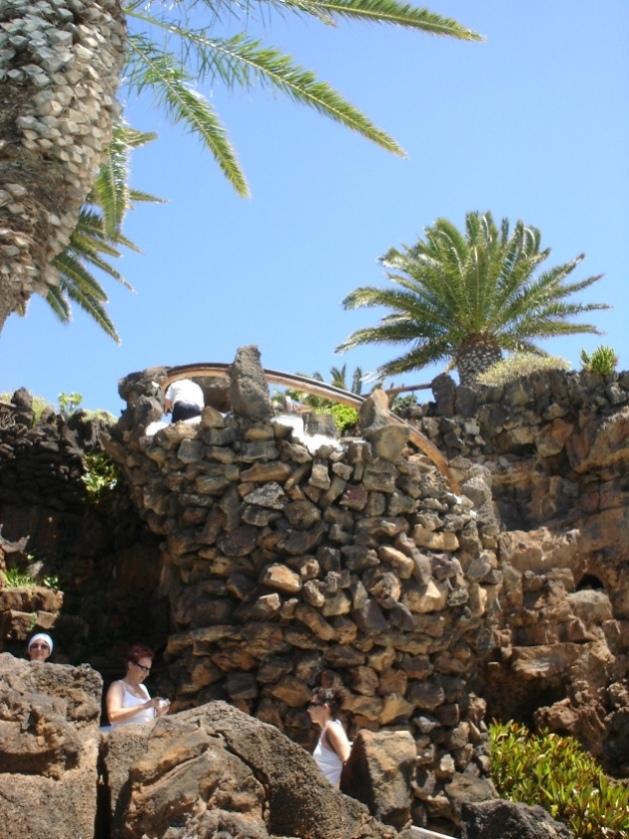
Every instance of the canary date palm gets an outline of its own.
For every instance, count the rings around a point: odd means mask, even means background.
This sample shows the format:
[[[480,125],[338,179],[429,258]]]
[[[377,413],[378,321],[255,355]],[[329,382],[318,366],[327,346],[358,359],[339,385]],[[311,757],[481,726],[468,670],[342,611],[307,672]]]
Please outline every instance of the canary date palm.
[[[411,247],[390,250],[382,259],[392,284],[390,288],[360,287],[349,294],[342,303],[346,309],[381,307],[388,310],[377,325],[356,330],[336,351],[344,351],[364,344],[387,343],[408,347],[403,354],[379,367],[380,376],[394,375],[421,368],[430,363],[445,359],[456,365],[461,383],[472,384],[478,375],[500,359],[504,350],[546,354],[535,340],[562,335],[600,332],[595,325],[571,321],[576,315],[609,307],[605,304],[568,302],[567,298],[601,279],[601,274],[571,283],[565,281],[584,258],[583,253],[570,261],[543,271],[537,270],[550,255],[550,248],[541,248],[541,231],[520,221],[511,230],[507,218],[497,227],[490,213],[467,213],[464,234],[447,219],[440,219],[425,230],[424,237]]]
[[[396,0],[265,0],[264,4],[235,4],[221,0],[132,0],[125,5],[116,0],[5,0],[0,6],[0,315],[0,330],[10,312],[21,311],[34,291],[49,297],[62,281],[54,260],[67,246],[102,160],[120,107],[116,97],[123,70],[127,92],[150,92],[173,119],[182,123],[204,143],[236,190],[244,196],[248,191],[245,177],[219,116],[198,88],[205,84],[249,87],[255,83],[268,85],[342,123],[395,153],[403,153],[397,143],[329,86],[296,64],[290,57],[242,33],[222,38],[218,33],[223,13],[246,21],[267,9],[310,16],[329,24],[348,18],[417,28],[435,34],[473,40],[479,36],[454,21]]]

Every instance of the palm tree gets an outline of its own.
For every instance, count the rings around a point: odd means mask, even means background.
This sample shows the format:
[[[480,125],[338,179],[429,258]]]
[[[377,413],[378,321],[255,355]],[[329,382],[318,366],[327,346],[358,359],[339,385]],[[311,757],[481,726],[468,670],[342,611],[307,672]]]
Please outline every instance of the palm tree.
[[[246,2],[237,7],[225,0],[175,0],[169,4],[148,0],[131,0],[123,7],[119,0],[10,0],[0,6],[0,144],[3,160],[0,176],[0,330],[9,314],[21,310],[34,291],[47,296],[61,281],[51,262],[68,244],[110,138],[118,105],[116,97],[123,66],[129,91],[151,91],[170,116],[183,123],[205,144],[239,194],[247,194],[247,184],[235,153],[216,112],[194,85],[208,81],[248,87],[255,82],[270,86],[361,133],[394,152],[403,153],[396,143],[335,91],[280,52],[242,34],[226,38],[216,36],[221,13],[251,18],[257,6]],[[268,9],[310,16],[329,24],[347,18],[413,27],[435,34],[477,41],[479,36],[454,21],[405,4],[402,0],[265,0]],[[205,14],[206,23],[195,27],[189,23]],[[126,29],[133,19],[133,33]]]
[[[138,202],[163,203],[161,198],[128,187],[129,152],[157,138],[154,133],[139,132],[118,119],[114,127],[113,134],[102,166],[82,209],[68,246],[51,262],[59,273],[59,285],[50,287],[46,300],[57,317],[67,324],[71,319],[71,301],[82,307],[102,329],[118,343],[120,339],[106,311],[107,295],[92,271],[94,267],[132,291],[132,286],[108,259],[121,257],[120,246],[139,252],[139,248],[120,232],[126,212]]]
[[[518,220],[511,233],[508,220],[503,219],[499,230],[489,213],[467,213],[465,236],[448,220],[440,219],[425,230],[425,238],[413,246],[390,250],[382,259],[383,264],[394,272],[387,274],[395,288],[360,287],[343,300],[344,308],[384,307],[390,311],[377,326],[356,330],[336,351],[344,351],[360,345],[383,342],[411,346],[407,352],[379,367],[378,374],[388,376],[413,370],[442,359],[449,359],[457,369],[461,383],[472,384],[478,375],[502,357],[502,351],[525,351],[546,355],[532,340],[561,335],[600,332],[594,325],[568,322],[571,318],[584,312],[608,308],[606,304],[580,304],[565,302],[566,298],[598,281],[602,274],[569,284],[563,282],[584,258],[583,254],[568,262],[538,273],[537,269],[550,255],[550,248],[541,249],[541,231]]]

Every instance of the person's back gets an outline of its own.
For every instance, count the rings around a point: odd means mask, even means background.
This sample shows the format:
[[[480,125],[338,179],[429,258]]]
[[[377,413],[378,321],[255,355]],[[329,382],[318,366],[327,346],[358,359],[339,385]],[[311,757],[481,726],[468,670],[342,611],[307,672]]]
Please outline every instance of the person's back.
[[[172,422],[189,419],[199,416],[202,412],[204,405],[204,396],[201,387],[190,379],[181,379],[172,383],[168,388],[165,394],[165,409],[167,413],[172,411]]]

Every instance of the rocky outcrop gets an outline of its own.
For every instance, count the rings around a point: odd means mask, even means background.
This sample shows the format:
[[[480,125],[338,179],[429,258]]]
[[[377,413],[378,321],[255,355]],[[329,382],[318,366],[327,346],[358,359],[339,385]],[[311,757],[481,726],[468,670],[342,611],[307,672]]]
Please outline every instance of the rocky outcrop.
[[[382,731],[378,732],[360,731],[354,740],[350,757],[343,769],[341,788],[344,793],[366,804],[371,812],[381,821],[401,829],[409,825],[412,819],[411,810],[413,802],[412,788],[415,780],[416,758],[416,745],[410,732],[398,731]]]
[[[146,425],[153,417],[147,405],[160,402],[150,370],[143,390],[139,374],[122,383],[121,392],[129,396],[129,407],[113,431],[108,450],[126,472],[135,502],[152,531],[164,538],[162,589],[170,601],[172,630],[165,653],[170,669],[161,687],[178,710],[218,698],[275,725],[302,745],[311,746],[315,735],[305,710],[315,683],[344,685],[349,730],[392,728],[412,733],[417,751],[415,767],[430,780],[414,787],[415,819],[425,820],[434,800],[447,812],[446,785],[461,771],[486,772],[484,706],[467,687],[479,652],[489,639],[487,620],[495,606],[500,575],[497,569],[495,522],[478,521],[470,498],[454,495],[430,461],[406,446],[399,431],[377,422],[375,408],[368,424],[372,442],[356,437],[311,452],[281,424],[206,407],[199,424],[176,423],[147,437]],[[247,380],[260,386],[260,377],[248,369]]]
[[[31,839],[35,837],[93,839],[96,814],[97,767],[100,707],[101,677],[88,666],[74,667],[20,661],[7,654],[0,654],[0,822],[2,835],[16,839]]]
[[[457,388],[449,377],[441,377],[432,384],[437,403],[413,409],[419,428],[450,456],[450,467],[469,490],[469,476],[483,470],[500,523],[497,555],[503,582],[497,626],[481,692],[488,700],[490,713],[506,719],[516,717],[530,723],[535,720],[558,731],[573,733],[613,771],[625,775],[629,770],[626,758],[627,736],[622,734],[629,710],[626,703],[629,662],[629,592],[623,573],[629,558],[629,498],[627,480],[629,461],[629,372],[604,378],[591,373],[543,372],[497,387]],[[473,489],[476,510],[481,516],[482,495]]]
[[[216,702],[158,720],[155,726],[124,726],[107,735],[104,745],[104,766],[107,777],[115,780],[111,790],[112,838],[144,836],[148,839],[206,836],[231,835],[249,839],[280,839],[284,837],[309,837],[313,839],[392,839],[397,833],[373,820],[364,806],[343,796],[325,781],[309,754],[286,738],[273,726],[264,724],[222,702]]]
[[[519,804],[503,800],[494,800],[473,804],[464,805],[462,839],[573,839],[573,834],[565,825],[553,819],[542,807]]]

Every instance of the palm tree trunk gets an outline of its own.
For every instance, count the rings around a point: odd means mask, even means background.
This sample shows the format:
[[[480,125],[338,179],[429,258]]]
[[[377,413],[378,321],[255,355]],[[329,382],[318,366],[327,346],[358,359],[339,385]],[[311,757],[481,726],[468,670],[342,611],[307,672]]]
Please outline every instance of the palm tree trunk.
[[[456,356],[456,364],[461,384],[471,386],[475,384],[478,375],[502,359],[502,351],[494,340],[485,336],[475,336],[458,349]]]
[[[59,281],[49,262],[64,249],[76,224],[81,207],[97,173],[103,153],[110,139],[112,120],[117,110],[115,95],[122,67],[126,30],[119,0],[3,0],[0,9],[0,237],[0,330],[9,314],[22,308],[34,291],[46,296],[48,288]]]

